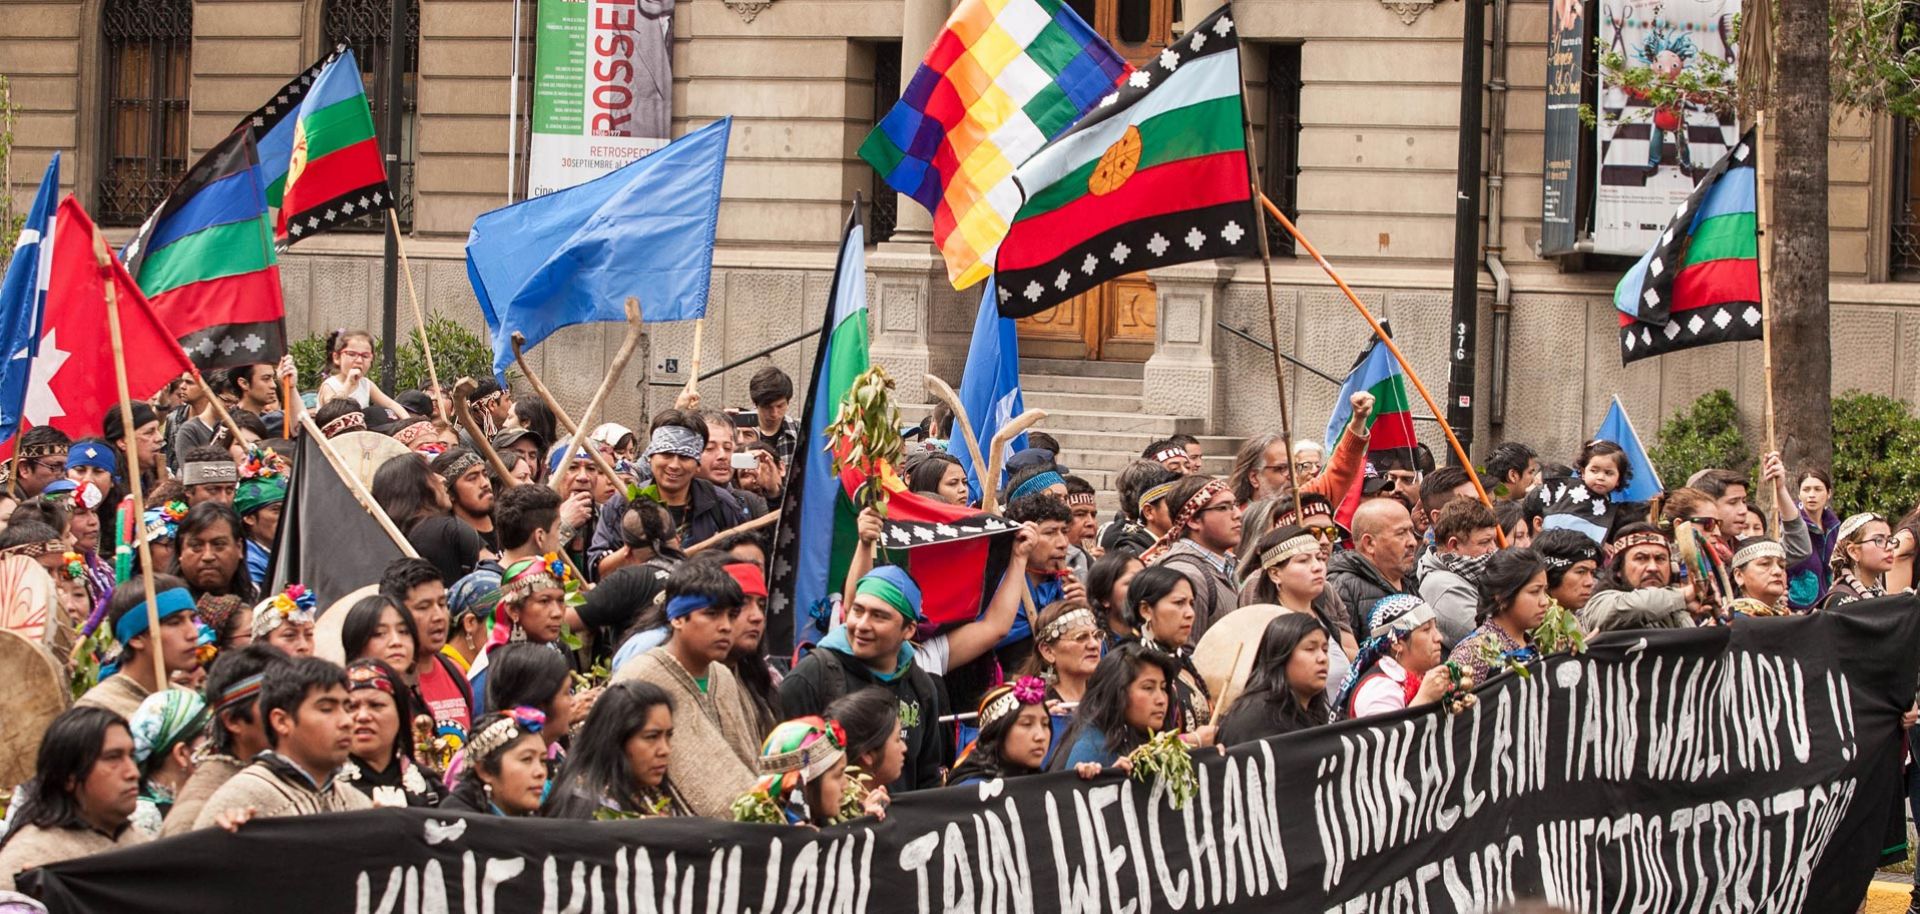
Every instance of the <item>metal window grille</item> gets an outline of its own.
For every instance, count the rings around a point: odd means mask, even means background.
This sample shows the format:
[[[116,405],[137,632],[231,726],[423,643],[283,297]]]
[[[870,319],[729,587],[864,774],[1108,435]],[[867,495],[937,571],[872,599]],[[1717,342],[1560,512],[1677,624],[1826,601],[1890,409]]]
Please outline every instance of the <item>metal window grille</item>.
[[[188,99],[191,68],[192,0],[109,0],[102,12],[102,32],[106,53],[106,104],[100,156],[102,165],[95,211],[101,225],[138,225],[162,200],[186,170],[188,151]]]
[[[1298,218],[1297,199],[1299,168],[1300,105],[1302,86],[1300,44],[1276,44],[1267,45],[1265,143],[1261,174],[1264,192],[1289,219]],[[1291,256],[1295,251],[1294,239],[1277,221],[1269,219],[1267,223],[1269,247],[1273,254]]]
[[[874,45],[874,95],[873,122],[876,126],[898,100],[901,93],[901,44],[897,42],[881,42]],[[868,224],[868,239],[875,243],[891,239],[897,226],[899,197],[877,172],[873,171],[873,189]]]
[[[383,152],[389,151],[391,138],[386,136],[388,95],[383,83],[391,50],[389,40],[392,4],[389,0],[327,0],[323,15],[324,36],[328,46],[344,43],[352,48],[361,68],[375,126]],[[415,162],[420,31],[418,0],[408,0],[402,94],[403,115],[397,162],[389,168],[389,182],[396,198],[397,214],[402,230],[411,230],[415,211]],[[346,230],[384,231],[385,214],[376,210],[340,227]]]
[[[1920,121],[1899,117],[1895,122],[1892,223],[1890,227],[1890,272],[1893,278],[1904,280],[1920,280],[1920,179],[1920,135]]]

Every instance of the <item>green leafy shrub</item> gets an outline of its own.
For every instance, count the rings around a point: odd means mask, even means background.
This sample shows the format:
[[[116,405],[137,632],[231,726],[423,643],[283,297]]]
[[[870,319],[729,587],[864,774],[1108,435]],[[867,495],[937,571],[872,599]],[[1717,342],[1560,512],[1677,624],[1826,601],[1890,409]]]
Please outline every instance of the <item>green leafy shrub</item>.
[[[1750,472],[1756,464],[1756,455],[1744,438],[1738,426],[1736,407],[1731,393],[1723,388],[1703,395],[1686,410],[1670,419],[1659,429],[1650,456],[1664,483],[1670,487],[1682,486],[1694,473],[1707,468],[1722,468]]]
[[[427,331],[441,383],[450,390],[458,378],[468,375],[477,379],[491,376],[493,355],[488,341],[454,320],[433,314],[427,320]],[[418,328],[409,332],[396,353],[399,383],[387,392],[392,394],[411,389],[423,389],[430,382]],[[289,344],[303,388],[316,388],[326,373],[326,334],[316,334]],[[380,340],[376,335],[373,348],[377,355],[381,350]],[[374,373],[378,378],[379,360],[376,354]],[[509,371],[509,382],[516,372]]]
[[[1832,430],[1835,452],[1833,503],[1840,514],[1870,510],[1897,520],[1920,503],[1920,421],[1905,402],[1881,395],[1851,392],[1832,400]]]

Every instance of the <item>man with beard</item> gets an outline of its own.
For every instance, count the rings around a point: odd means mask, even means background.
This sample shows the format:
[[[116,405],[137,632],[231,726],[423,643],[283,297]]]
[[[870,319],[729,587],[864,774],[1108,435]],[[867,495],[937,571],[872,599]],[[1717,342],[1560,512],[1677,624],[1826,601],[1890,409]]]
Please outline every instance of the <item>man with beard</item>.
[[[1328,587],[1339,595],[1348,613],[1352,631],[1370,632],[1368,621],[1375,603],[1388,595],[1413,593],[1409,577],[1419,539],[1415,532],[1411,514],[1405,503],[1394,496],[1364,500],[1356,510],[1351,522],[1353,549],[1334,554],[1329,563]]]
[[[245,528],[240,518],[227,505],[216,502],[204,502],[192,507],[179,525],[178,546],[173,573],[184,579],[195,600],[208,595],[237,596],[249,604],[257,601],[257,590],[247,576],[244,561]]]
[[[1621,527],[1607,546],[1608,559],[1595,592],[1578,614],[1581,624],[1594,632],[1640,628],[1691,628],[1696,612],[1690,588],[1670,586],[1672,573],[1672,549],[1670,541],[1651,523],[1637,522]]]
[[[496,556],[500,554],[501,547],[492,515],[495,495],[485,463],[474,450],[464,447],[453,447],[432,460],[431,467],[446,485],[451,505],[451,515],[478,533],[486,548]]]
[[[653,480],[639,494],[666,508],[681,546],[695,544],[747,521],[744,510],[729,492],[715,485],[700,473],[702,456],[707,446],[708,427],[698,414],[672,408],[655,417],[644,454]],[[620,524],[629,506],[624,493],[616,492],[600,510],[589,559],[596,564],[626,543]]]

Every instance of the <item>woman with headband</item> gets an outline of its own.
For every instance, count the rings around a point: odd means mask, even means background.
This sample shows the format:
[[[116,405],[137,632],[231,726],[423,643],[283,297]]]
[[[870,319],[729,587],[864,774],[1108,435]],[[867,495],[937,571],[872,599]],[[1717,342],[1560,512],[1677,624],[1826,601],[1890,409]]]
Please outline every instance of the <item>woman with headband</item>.
[[[488,714],[477,721],[465,749],[467,763],[459,782],[440,804],[441,809],[508,817],[533,817],[539,812],[548,784],[545,743],[542,736],[546,721],[543,712],[529,707],[515,707],[507,711]]]
[[[1871,513],[1854,514],[1838,524],[1830,565],[1832,582],[1827,595],[1819,605],[1822,610],[1857,601],[1887,595],[1886,577],[1895,565],[1892,528],[1884,517]]]

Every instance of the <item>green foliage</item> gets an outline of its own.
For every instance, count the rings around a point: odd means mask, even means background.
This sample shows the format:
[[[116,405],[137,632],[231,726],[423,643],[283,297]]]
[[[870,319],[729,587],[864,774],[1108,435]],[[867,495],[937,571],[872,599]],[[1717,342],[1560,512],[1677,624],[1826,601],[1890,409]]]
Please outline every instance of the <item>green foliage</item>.
[[[1897,521],[1920,503],[1920,423],[1906,403],[1881,395],[1852,392],[1832,400],[1832,431],[1835,453],[1833,470],[1835,510],[1843,515],[1870,510]]]
[[[1600,71],[1609,83],[1625,88],[1643,99],[1644,105],[1627,107],[1623,116],[1612,120],[1619,123],[1650,121],[1655,111],[1685,104],[1697,105],[1717,112],[1730,113],[1736,109],[1737,95],[1734,68],[1728,59],[1702,53],[1693,56],[1679,72],[1670,76],[1658,72],[1645,61],[1637,62],[1627,55],[1610,48],[1603,38],[1595,42]],[[1590,127],[1598,121],[1591,106],[1581,105],[1580,117]]]
[[[892,403],[894,383],[883,368],[874,366],[853,379],[839,406],[837,418],[826,429],[827,438],[834,446],[833,464],[836,474],[855,467],[869,477],[853,495],[857,503],[884,513],[887,494],[881,476],[900,463],[904,442],[899,433],[900,421],[898,408]]]
[[[1175,729],[1156,734],[1128,755],[1131,766],[1130,776],[1135,781],[1151,785],[1156,779],[1164,785],[1171,799],[1171,805],[1176,810],[1184,808],[1197,791],[1198,782],[1190,751]]]
[[[12,100],[10,79],[0,74],[0,175],[5,175],[5,180],[0,182],[0,264],[4,264],[10,257],[26,216],[15,211],[12,192],[11,165],[15,126],[19,108]]]
[[[1832,72],[1831,93],[1834,104],[1866,112],[1885,112],[1908,118],[1920,116],[1920,0],[1841,0],[1830,7]]]
[[[1684,412],[1668,420],[1659,430],[1649,456],[1667,487],[1678,487],[1700,469],[1721,468],[1748,471],[1755,462],[1755,456],[1738,427],[1736,408],[1730,391],[1719,389],[1703,395]]]
[[[469,376],[479,379],[492,376],[492,351],[488,341],[454,320],[433,314],[427,320],[427,334],[433,350],[436,370],[443,385],[450,391],[458,377]],[[420,343],[419,329],[415,328],[407,334],[396,355],[399,383],[387,391],[391,395],[410,389],[423,389],[430,383],[425,356]],[[326,334],[316,334],[294,342],[289,346],[303,386],[310,389],[318,386],[320,379],[326,376]],[[374,339],[374,352],[381,352],[380,339]],[[510,370],[508,374],[510,383],[516,373]],[[376,357],[375,372],[377,381],[378,361]]]

